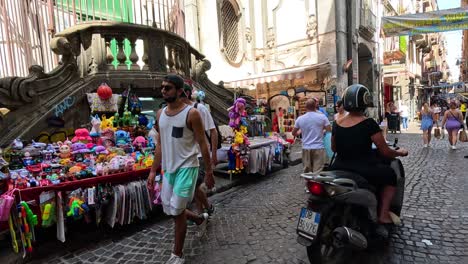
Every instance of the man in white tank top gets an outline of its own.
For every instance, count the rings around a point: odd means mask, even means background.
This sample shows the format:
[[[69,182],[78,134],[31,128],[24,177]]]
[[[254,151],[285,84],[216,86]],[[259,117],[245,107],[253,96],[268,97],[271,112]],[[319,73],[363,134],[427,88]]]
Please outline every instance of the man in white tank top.
[[[201,227],[205,228],[208,217],[207,213],[198,215],[185,208],[193,199],[198,172],[199,162],[197,156],[199,152],[197,145],[198,143],[205,166],[205,180],[206,186],[211,189],[214,185],[213,170],[202,120],[198,111],[192,107],[185,104],[180,98],[183,91],[184,81],[179,75],[168,75],[163,80],[161,90],[164,99],[167,103],[167,107],[158,111],[157,116],[158,131],[154,162],[148,178],[148,188],[153,190],[156,172],[160,164],[164,174],[161,195],[164,212],[168,215],[173,216],[175,223],[175,239],[173,252],[167,263],[181,264],[185,262],[183,255],[183,248],[187,227],[187,219],[191,220]]]

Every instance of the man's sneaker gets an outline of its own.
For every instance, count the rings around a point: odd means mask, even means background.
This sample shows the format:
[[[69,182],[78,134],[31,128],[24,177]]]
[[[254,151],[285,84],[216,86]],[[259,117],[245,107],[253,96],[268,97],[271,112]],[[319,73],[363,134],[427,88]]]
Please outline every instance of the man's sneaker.
[[[206,232],[206,228],[208,221],[209,215],[208,213],[204,213],[200,215],[203,219],[203,221],[198,227],[197,237],[201,238]]]
[[[185,263],[185,259],[182,257],[180,257],[172,253],[171,252],[171,257],[169,259],[166,263],[167,264],[183,264]]]
[[[213,204],[211,204],[210,207],[211,208],[205,209],[206,214],[207,212],[210,217],[211,218],[215,211],[215,208]]]
[[[457,148],[457,147],[453,145],[451,148],[453,149],[451,150],[456,150]]]

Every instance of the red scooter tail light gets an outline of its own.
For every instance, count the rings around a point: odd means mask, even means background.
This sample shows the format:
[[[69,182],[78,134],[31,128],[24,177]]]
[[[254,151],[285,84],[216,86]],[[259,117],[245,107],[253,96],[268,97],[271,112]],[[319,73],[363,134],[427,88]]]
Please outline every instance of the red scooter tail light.
[[[326,191],[321,183],[316,182],[312,181],[308,181],[307,184],[308,189],[310,192],[312,194],[316,196],[322,196],[326,194]]]

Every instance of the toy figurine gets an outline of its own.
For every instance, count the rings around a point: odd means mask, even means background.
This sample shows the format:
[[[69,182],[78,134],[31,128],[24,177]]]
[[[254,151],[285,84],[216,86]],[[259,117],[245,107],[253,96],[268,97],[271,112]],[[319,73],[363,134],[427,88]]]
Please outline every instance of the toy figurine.
[[[59,152],[60,152],[59,157],[62,159],[67,159],[71,157],[71,147],[68,145],[61,142],[58,142],[59,147],[60,145]]]
[[[29,152],[25,152],[24,154],[23,161],[24,166],[34,165],[33,164],[35,163]]]
[[[134,146],[136,150],[141,150],[146,147],[146,139],[144,138],[145,137],[139,136],[138,137],[137,136],[133,142],[133,146]]]
[[[116,173],[121,171],[121,167],[120,156],[113,157],[109,164],[109,168],[110,172],[115,173]]]
[[[17,150],[21,150],[23,148],[23,144],[21,140],[19,138],[15,139],[12,143],[12,149]]]
[[[84,213],[85,213],[89,211],[89,209],[82,199],[81,201],[81,199],[74,197],[72,197],[69,202],[68,207],[69,205],[69,209],[66,215],[68,216],[66,217],[72,217],[75,219],[80,219]]]
[[[123,114],[123,116],[121,120],[122,124],[122,126],[130,126],[132,118],[131,113],[131,112],[126,109],[125,110]]]
[[[120,127],[121,126],[120,121],[120,117],[119,113],[115,113],[114,115],[113,122],[113,127],[116,128]]]
[[[105,115],[102,115],[101,124],[100,126],[101,130],[105,130],[105,129],[109,128],[113,130],[114,130],[113,121],[114,121],[114,117],[113,117],[109,119],[107,119]]]
[[[94,115],[96,116],[91,116],[91,122],[92,128],[90,132],[90,136],[93,137],[99,137],[101,132],[101,126],[100,128],[101,122],[101,121],[98,115]]]
[[[147,115],[141,114],[138,118],[138,125],[140,126],[144,126],[145,128],[148,124],[148,122],[149,122],[147,117],[145,116]]]
[[[77,162],[83,162],[85,153],[89,153],[89,149],[87,149],[87,146],[83,143],[74,143],[72,146],[72,153],[74,157],[74,161]]]
[[[89,149],[88,149],[86,144],[78,142],[77,143],[73,143],[72,148],[72,154],[81,153],[89,153]]]
[[[35,142],[33,139],[32,142],[32,146],[35,148],[41,149],[41,150],[46,148],[47,144],[45,143],[39,142]]]
[[[96,146],[94,149],[94,151],[97,155],[102,154],[108,155],[109,153],[109,151],[103,146]]]
[[[4,167],[8,166],[9,164],[3,157],[3,151],[0,147],[0,170]]]
[[[124,171],[128,172],[129,171],[133,171],[134,169],[135,161],[133,157],[129,156],[128,155],[125,161],[125,167]]]
[[[46,178],[50,180],[52,184],[56,184],[60,183],[59,176],[57,173],[53,173],[53,174],[46,176],[48,177]]]
[[[42,162],[45,163],[49,164],[52,163],[53,159],[53,156],[54,150],[49,150],[49,148],[46,149],[41,151],[42,158]]]
[[[136,115],[131,119],[130,124],[132,126],[137,126],[138,124],[139,117],[140,116]]]
[[[10,159],[9,166],[8,166],[10,170],[17,170],[23,168],[23,164],[21,160],[21,153],[16,151],[14,151],[10,153]]]
[[[80,142],[86,144],[90,143],[92,142],[92,138],[90,136],[89,130],[85,128],[75,129],[75,136],[72,140],[72,143]]]
[[[95,174],[96,176],[100,176],[103,175],[103,163],[97,163],[95,167]]]
[[[76,166],[76,165],[72,167],[68,170],[69,177],[70,176],[76,176],[76,174],[79,174],[81,172],[82,168],[81,166]]]
[[[103,173],[104,177],[105,175],[109,175],[110,169],[109,165],[106,163],[104,163],[103,168]]]
[[[117,147],[118,146],[122,146],[127,144],[130,143],[130,136],[128,132],[121,130],[119,130],[115,132],[115,138]]]

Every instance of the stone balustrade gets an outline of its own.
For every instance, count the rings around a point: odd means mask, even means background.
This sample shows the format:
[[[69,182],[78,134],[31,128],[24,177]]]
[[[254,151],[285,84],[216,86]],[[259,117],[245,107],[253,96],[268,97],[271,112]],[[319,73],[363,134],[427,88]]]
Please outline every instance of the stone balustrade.
[[[192,66],[198,61],[202,60],[204,56],[194,49],[181,37],[173,33],[155,28],[146,26],[133,24],[103,21],[101,22],[93,22],[80,24],[69,28],[57,34],[55,38],[65,38],[71,45],[72,50],[75,55],[79,66],[82,77],[98,73],[110,71],[134,71],[168,73],[176,73],[187,77],[191,75]]]

